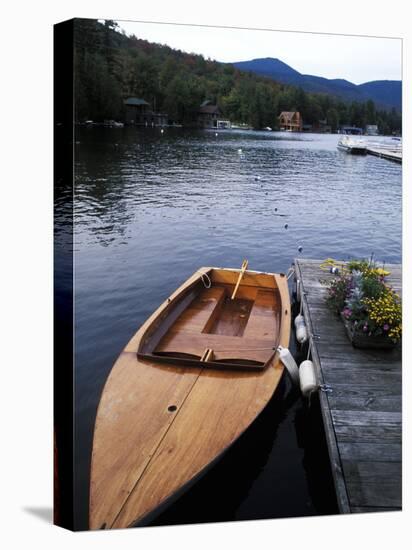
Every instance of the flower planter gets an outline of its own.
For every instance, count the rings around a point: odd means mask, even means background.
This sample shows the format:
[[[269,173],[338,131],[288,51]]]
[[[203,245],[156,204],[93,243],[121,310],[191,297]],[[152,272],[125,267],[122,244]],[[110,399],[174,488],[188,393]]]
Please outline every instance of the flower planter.
[[[348,268],[338,277],[322,281],[327,287],[326,302],[329,309],[334,313],[338,307],[341,319],[344,324],[347,335],[352,344],[356,348],[389,349],[396,348],[401,339],[402,329],[402,312],[401,299],[391,286],[385,282],[385,276],[390,274],[382,268],[378,268],[372,261],[360,260],[353,260],[347,264]]]
[[[354,348],[373,349],[392,349],[396,347],[397,343],[387,336],[383,335],[375,336],[360,332],[355,330],[352,323],[348,322],[341,313],[341,318],[344,324],[346,331],[348,337],[352,344]]]

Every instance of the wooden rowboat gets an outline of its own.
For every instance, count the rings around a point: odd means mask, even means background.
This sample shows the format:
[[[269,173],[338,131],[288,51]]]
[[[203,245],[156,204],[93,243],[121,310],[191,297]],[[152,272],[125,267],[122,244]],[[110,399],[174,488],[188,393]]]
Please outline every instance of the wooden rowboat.
[[[288,347],[290,334],[290,305],[287,281],[285,275],[248,271],[244,265],[241,270],[202,267],[168,298],[138,330],[118,358],[105,385],[99,405],[95,425],[91,467],[89,523],[91,529],[120,528],[145,523],[207,470],[247,428],[270,400],[283,374],[283,367],[278,358],[277,346]]]

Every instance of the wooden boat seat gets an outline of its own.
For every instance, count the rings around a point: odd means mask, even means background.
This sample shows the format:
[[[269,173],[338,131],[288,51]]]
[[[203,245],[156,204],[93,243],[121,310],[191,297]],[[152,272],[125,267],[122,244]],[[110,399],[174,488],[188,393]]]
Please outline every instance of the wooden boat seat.
[[[258,290],[248,321],[243,334],[244,338],[253,338],[266,339],[273,341],[279,331],[280,314],[279,307],[280,298],[277,292],[269,290]]]
[[[155,350],[154,355],[158,354],[163,355],[169,354],[177,356],[180,354],[185,354],[201,358],[206,349],[212,349],[215,361],[224,360],[235,359],[265,363],[274,353],[273,348],[270,341],[262,339],[248,338],[240,338],[235,336],[231,336],[211,334],[201,334],[197,335],[191,334],[189,339],[187,335],[170,331],[162,340]]]
[[[248,361],[265,364],[273,354],[279,328],[278,295],[272,290],[258,290],[254,300],[239,300],[231,302],[226,289],[222,286],[216,286],[202,290],[200,294],[181,315],[160,341],[153,352],[155,356],[193,359],[201,360],[207,350],[213,350],[213,361]],[[236,308],[238,303],[248,313],[240,315],[245,319],[240,319],[238,323],[233,322],[232,315],[228,314],[228,319],[221,322],[222,308]],[[235,330],[241,330],[240,336]]]
[[[198,298],[192,302],[188,308],[182,313],[172,327],[173,332],[201,333],[209,320],[220,307],[226,295],[226,291],[225,287],[216,286],[202,290]]]

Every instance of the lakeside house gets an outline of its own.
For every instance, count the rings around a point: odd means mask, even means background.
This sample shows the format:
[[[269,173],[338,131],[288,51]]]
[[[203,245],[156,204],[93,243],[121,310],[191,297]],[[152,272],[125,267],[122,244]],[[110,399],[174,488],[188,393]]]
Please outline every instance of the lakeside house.
[[[125,110],[125,124],[133,124],[143,126],[149,126],[153,127],[158,126],[166,126],[168,122],[168,114],[156,112],[151,109],[150,104],[142,98],[130,97],[124,100]]]
[[[210,100],[205,100],[200,106],[197,113],[197,122],[199,127],[206,128],[219,128],[218,121],[222,114],[221,110],[216,104],[212,104]]]
[[[280,130],[289,131],[302,131],[302,119],[300,113],[296,111],[291,112],[287,111],[283,111],[278,117],[279,121],[279,126]]]

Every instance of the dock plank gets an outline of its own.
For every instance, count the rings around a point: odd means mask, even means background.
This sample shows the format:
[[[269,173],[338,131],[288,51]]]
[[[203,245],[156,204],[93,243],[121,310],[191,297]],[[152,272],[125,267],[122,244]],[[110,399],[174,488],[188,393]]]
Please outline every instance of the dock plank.
[[[387,462],[343,460],[343,466],[345,477],[347,481],[348,494],[352,505],[357,506],[373,506],[374,503],[379,502],[381,506],[397,507],[401,508],[401,482],[402,468],[400,462]]]
[[[340,442],[340,453],[343,461],[368,462],[401,462],[402,458],[402,445],[400,444],[377,443],[369,442]]]
[[[321,260],[301,259],[295,261],[295,278],[299,281],[303,304],[303,309],[309,334],[312,338],[312,358],[321,384],[327,384],[331,391],[319,393],[320,403],[339,508],[341,512],[359,513],[400,510],[402,506],[402,350],[400,345],[391,351],[354,349],[349,341],[342,322],[327,309],[325,301],[326,291],[323,281],[333,278],[333,275],[320,269]],[[386,263],[385,268],[389,271],[388,282],[398,292],[402,293],[402,265]]]
[[[385,149],[376,147],[368,147],[367,149],[367,153],[375,156],[389,160],[392,160],[397,162],[402,163],[402,152],[401,152],[394,150]]]
[[[372,392],[365,395],[358,393],[358,395],[348,395],[348,386],[345,386],[345,391],[341,390],[339,394],[334,391],[329,397],[329,402],[331,407],[336,410],[340,410],[361,411],[365,410],[370,411],[378,411],[401,412],[401,404],[397,395],[377,395]],[[380,388],[382,393],[385,388]]]
[[[399,444],[401,440],[402,434],[401,425],[383,425],[385,426],[357,425],[359,426],[341,424],[335,427],[335,431],[336,437],[339,442],[351,442],[358,441],[366,443],[375,442],[383,442]]]

